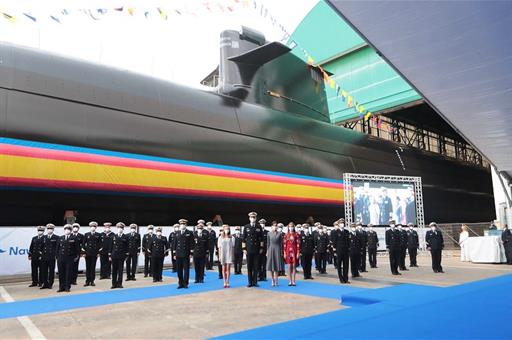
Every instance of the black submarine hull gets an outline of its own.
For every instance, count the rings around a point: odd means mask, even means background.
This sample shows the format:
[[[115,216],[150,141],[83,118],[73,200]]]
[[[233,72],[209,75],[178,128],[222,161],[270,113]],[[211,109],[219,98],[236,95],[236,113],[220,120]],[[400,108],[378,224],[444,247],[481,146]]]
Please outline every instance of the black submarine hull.
[[[227,223],[238,224],[246,221],[248,211],[256,211],[268,220],[303,222],[309,215],[326,224],[343,215],[343,172],[422,176],[426,220],[441,222],[478,222],[493,219],[494,211],[490,170],[402,146],[401,156],[405,166],[405,171],[395,153],[399,145],[296,114],[272,109],[207,92],[132,73],[60,57],[10,45],[0,45],[0,154],[3,158],[0,167],[0,225],[34,225],[52,222],[61,224],[65,210],[78,210],[78,222],[99,221],[120,221],[150,224],[169,225],[183,217],[193,221],[200,218],[209,219],[219,213]]]

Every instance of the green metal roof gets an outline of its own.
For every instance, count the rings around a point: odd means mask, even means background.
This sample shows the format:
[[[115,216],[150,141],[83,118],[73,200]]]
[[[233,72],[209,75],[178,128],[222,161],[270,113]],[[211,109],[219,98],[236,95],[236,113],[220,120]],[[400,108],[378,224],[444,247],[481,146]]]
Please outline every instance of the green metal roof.
[[[320,1],[308,14],[293,33],[290,39],[309,53],[315,59],[315,64],[319,64],[326,70],[333,74],[332,78],[360,104],[373,113],[421,99],[420,95],[405,82],[401,76],[397,73],[339,16],[324,1]],[[356,112],[355,107],[349,108],[335,89],[326,86],[328,105],[331,122],[335,123],[359,117],[360,113]],[[298,47],[292,51],[302,58],[306,58]]]

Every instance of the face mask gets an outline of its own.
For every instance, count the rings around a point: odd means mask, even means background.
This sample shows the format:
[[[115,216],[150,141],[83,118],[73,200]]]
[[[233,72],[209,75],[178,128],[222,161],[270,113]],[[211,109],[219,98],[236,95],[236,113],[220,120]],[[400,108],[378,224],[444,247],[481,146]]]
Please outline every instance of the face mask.
[[[240,230],[236,230],[235,232],[237,235],[240,234]]]
[[[120,228],[117,230],[119,234],[123,234],[123,229]]]
[[[206,228],[210,231],[212,228],[213,227],[209,226]]]
[[[111,231],[110,228],[105,228],[105,232],[108,233]]]
[[[278,228],[278,231],[281,232],[282,232],[282,228]]]
[[[93,233],[96,229],[96,227],[92,227],[90,228]]]
[[[399,225],[398,228],[399,229],[401,230],[402,228],[403,227]]]
[[[302,230],[302,228],[297,228],[297,232],[301,232]]]
[[[69,235],[71,231],[68,229],[67,229],[64,231],[65,235]]]
[[[322,234],[323,234],[324,230],[323,232],[323,229],[319,229],[319,233]]]
[[[156,233],[157,236],[161,236],[163,234],[159,231],[157,232]]]
[[[136,231],[135,227],[134,229],[133,227],[131,230],[132,233],[135,233]]]
[[[344,224],[343,223],[339,225],[341,226],[339,227],[344,228]]]
[[[224,229],[224,233],[225,235],[229,235],[230,234],[230,230],[228,229]]]
[[[260,224],[260,225],[263,229],[265,226],[265,224],[261,223]]]
[[[355,232],[356,228],[351,228],[352,231]]]
[[[174,231],[176,232],[180,229],[177,227],[173,229],[175,230]]]
[[[391,224],[390,227],[393,228],[396,226],[393,224]]]
[[[311,234],[310,233],[309,229],[305,229],[305,234],[307,235]]]
[[[430,230],[435,231],[436,227],[435,228],[434,226],[430,228],[432,229]]]
[[[74,233],[78,232],[78,228],[74,227],[76,228],[73,228],[73,232],[76,232]]]
[[[256,220],[257,219],[252,217],[249,219],[251,223],[254,223]]]
[[[150,234],[150,236],[153,232],[153,230],[148,230],[148,234]]]
[[[52,229],[48,229],[47,232],[50,236],[51,235],[53,234],[53,230]]]
[[[43,235],[43,231],[39,231],[37,232],[39,236]]]
[[[373,227],[369,227],[368,229],[369,231],[373,231]]]
[[[288,228],[290,232],[293,232],[294,231],[294,227],[290,227]]]
[[[182,231],[186,229],[186,225],[180,225],[180,230],[182,230]]]

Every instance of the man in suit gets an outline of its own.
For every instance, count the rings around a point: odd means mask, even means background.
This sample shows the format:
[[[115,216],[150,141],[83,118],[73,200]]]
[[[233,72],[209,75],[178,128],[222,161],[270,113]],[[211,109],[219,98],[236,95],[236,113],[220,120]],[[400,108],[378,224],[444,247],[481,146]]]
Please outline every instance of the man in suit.
[[[263,229],[256,223],[257,213],[255,212],[251,212],[248,214],[249,218],[249,224],[244,225],[243,236],[243,248],[246,253],[248,277],[248,283],[247,287],[259,287],[257,282],[258,278],[259,258],[263,250]]]
[[[152,236],[148,241],[148,251],[150,255],[151,261],[151,266],[152,272],[153,282],[161,282],[163,281],[162,277],[164,257],[168,255],[169,251],[169,243],[166,237],[162,235],[162,230],[159,226],[156,229],[156,235]]]
[[[303,231],[301,234],[301,244],[300,248],[301,258],[301,265],[303,269],[304,280],[312,280],[313,278],[311,272],[313,255],[315,250],[315,241],[314,237],[311,232],[309,224],[305,223],[303,226]]]
[[[194,244],[194,237],[191,231],[187,230],[187,219],[179,219],[179,230],[174,237],[173,244],[173,256],[176,260],[178,278],[179,280],[177,289],[188,288],[189,280],[190,260]]]
[[[419,240],[418,233],[413,229],[414,225],[411,223],[408,224],[407,237],[407,245],[410,261],[410,267],[418,267],[417,262],[417,251],[419,247]]]
[[[400,235],[400,254],[399,269],[402,271],[408,271],[405,264],[405,260],[408,246],[408,239],[407,232],[400,223],[397,226],[397,230],[399,231]]]
[[[239,275],[242,274],[243,256],[242,237],[240,227],[236,227],[235,229],[234,240],[234,273],[235,275]]]
[[[83,244],[84,236],[83,234],[79,232],[81,226],[77,223],[73,223],[72,226],[72,235],[75,237],[79,244],[80,250],[80,255],[78,259],[74,264],[73,269],[72,281],[71,284],[76,286],[77,282],[77,281],[79,266],[80,259],[83,253]]]
[[[208,270],[212,270],[213,268],[214,260],[214,256],[217,243],[217,237],[215,231],[212,227],[213,222],[207,222],[206,224],[209,237],[208,238],[209,242],[208,243],[208,259],[207,264],[206,266]]]
[[[384,225],[388,222],[391,217],[391,216],[393,209],[392,201],[388,195],[387,190],[386,188],[382,188],[382,195],[379,206],[380,210],[380,225]]]
[[[333,250],[336,254],[336,263],[335,263],[340,283],[349,283],[348,276],[349,265],[350,257],[349,253],[350,243],[350,232],[344,228],[340,228],[338,220],[337,226],[335,223],[335,228],[331,232],[331,241],[333,248]],[[344,222],[340,223],[344,226]]]
[[[389,223],[390,228],[385,233],[386,244],[389,254],[391,271],[393,275],[402,275],[398,272],[398,268],[400,259],[400,233],[396,228],[394,220],[390,220]]]
[[[69,292],[71,287],[71,282],[74,275],[73,271],[74,265],[78,260],[80,256],[81,247],[79,239],[71,233],[72,227],[69,223],[64,226],[64,235],[59,238],[57,248],[57,259],[59,279],[59,290],[56,292]]]
[[[31,261],[31,269],[32,283],[28,287],[33,287],[42,286],[41,275],[41,255],[42,253],[44,228],[43,226],[37,226],[37,235],[32,238],[31,243],[29,248],[28,257],[29,261]]]
[[[199,220],[197,225],[196,230],[193,234],[194,239],[193,252],[193,259],[195,271],[195,283],[204,283],[204,275],[206,262],[209,246],[209,233],[203,230],[204,228],[204,220]]]
[[[427,246],[427,249],[431,252],[432,264],[433,271],[436,273],[444,273],[443,269],[441,265],[442,255],[442,250],[444,247],[444,242],[443,237],[441,231],[437,229],[437,225],[434,221],[429,224],[431,230],[427,231],[425,238]]]
[[[111,230],[112,223],[108,222],[103,223],[104,231],[101,236],[102,242],[100,253],[100,280],[105,279],[111,279],[111,273],[112,265],[109,254],[109,248],[111,244],[114,234]]]
[[[86,281],[84,286],[95,286],[96,267],[97,259],[99,255],[102,245],[102,237],[100,233],[96,232],[97,227],[98,223],[93,221],[89,223],[90,231],[85,233],[82,247],[85,253],[86,267]]]
[[[368,229],[367,233],[368,237],[368,256],[371,269],[372,268],[377,268],[377,250],[379,246],[379,241],[378,236],[375,230],[373,230],[373,226],[372,224],[368,224]]]
[[[138,261],[138,257],[140,253],[141,249],[141,239],[140,235],[137,231],[138,226],[135,224],[130,224],[130,233],[126,234],[127,242],[127,246],[126,269],[127,277],[126,281],[134,281],[136,280],[135,276],[137,268]]]
[[[151,255],[148,249],[150,243],[152,238],[154,237],[153,230],[154,230],[154,226],[152,225],[148,225],[146,234],[143,236],[142,241],[142,251],[144,254],[144,277],[152,276],[151,263]],[[169,243],[171,243],[171,235],[169,238]]]
[[[46,225],[47,235],[43,236],[43,242],[41,258],[41,281],[42,285],[40,289],[51,289],[53,285],[54,281],[56,259],[57,253],[57,248],[59,237],[54,234],[54,230],[55,226],[51,223]]]
[[[267,236],[268,232],[265,228],[266,221],[265,219],[261,219],[258,221],[263,233],[262,240],[263,244],[262,248],[263,250],[260,254],[259,258],[258,279],[258,281],[267,281],[266,277],[267,273],[266,267],[267,257],[266,253],[267,245]]]
[[[112,237],[109,249],[109,255],[112,265],[112,284],[111,289],[119,288],[123,288],[122,281],[123,283],[123,270],[125,258],[128,253],[127,238],[124,232],[125,223],[120,222],[116,223],[117,233]]]
[[[505,251],[506,258],[507,262],[507,264],[512,265],[512,233],[507,224],[505,224],[504,229],[502,233],[501,238]]]

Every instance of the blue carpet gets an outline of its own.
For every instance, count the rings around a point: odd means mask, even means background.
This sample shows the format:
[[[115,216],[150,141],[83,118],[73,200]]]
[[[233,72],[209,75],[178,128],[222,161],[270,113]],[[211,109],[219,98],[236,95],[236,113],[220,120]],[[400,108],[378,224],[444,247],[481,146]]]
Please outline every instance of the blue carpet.
[[[512,339],[512,332],[509,326],[512,307],[512,274],[447,288],[440,288],[408,284],[386,288],[360,291],[340,297],[344,301],[355,302],[353,308],[328,313],[258,328],[225,336],[222,338],[241,339],[257,339],[266,338],[278,339],[370,338],[403,338],[470,339]]]
[[[191,294],[223,289],[223,280],[218,278],[217,271],[207,271],[205,277],[204,284],[194,284],[195,272],[191,270],[189,289],[177,289],[177,284],[157,284],[147,287],[118,289],[99,292],[70,295],[64,293],[52,297],[0,303],[0,319],[40,314],[107,305],[118,303],[139,301],[151,299]],[[271,287],[271,281],[260,282],[260,289],[300,294],[312,296],[339,299],[340,295],[358,292],[364,289],[345,286],[299,281],[296,287],[287,287],[287,279],[279,279],[280,287]],[[231,288],[245,287],[247,283],[247,275],[232,275],[230,280]],[[176,273],[166,270],[162,275],[170,277],[176,277]]]

